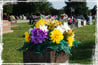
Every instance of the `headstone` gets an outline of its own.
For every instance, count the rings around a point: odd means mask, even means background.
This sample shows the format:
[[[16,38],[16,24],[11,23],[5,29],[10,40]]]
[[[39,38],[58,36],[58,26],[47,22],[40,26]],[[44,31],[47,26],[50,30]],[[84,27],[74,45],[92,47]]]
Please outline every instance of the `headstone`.
[[[88,19],[88,24],[90,25],[94,24],[92,22],[92,16],[88,16],[89,20]]]
[[[77,19],[77,27],[81,27],[82,26],[81,23],[81,19]]]
[[[20,19],[22,19],[22,16],[20,16]]]
[[[11,23],[12,28],[13,27],[17,26],[17,21],[13,15],[11,17],[10,15],[11,21],[10,20]]]
[[[86,20],[84,20],[83,23],[84,27],[86,24]]]
[[[72,29],[75,29],[76,28],[75,23],[72,23]]]
[[[23,19],[26,20],[27,19],[26,16],[23,16]]]
[[[16,19],[12,19],[11,22],[11,26],[13,27],[17,26],[17,20]]]
[[[13,30],[11,30],[11,22],[10,22],[6,20],[3,21],[3,27],[2,25],[3,29],[3,33],[13,32]]]

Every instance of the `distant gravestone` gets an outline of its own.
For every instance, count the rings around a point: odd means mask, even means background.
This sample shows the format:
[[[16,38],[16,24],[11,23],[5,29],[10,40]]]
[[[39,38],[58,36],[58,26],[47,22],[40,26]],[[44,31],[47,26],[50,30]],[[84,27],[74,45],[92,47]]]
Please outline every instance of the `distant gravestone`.
[[[26,16],[23,16],[23,19],[26,20],[27,19]]]
[[[13,27],[17,26],[17,21],[18,20],[14,19],[12,20],[11,21],[11,26]]]
[[[20,16],[20,19],[22,19],[22,16]]]
[[[86,20],[83,20],[83,26],[87,25],[86,24]]]
[[[92,16],[88,16],[89,20],[88,19],[88,24],[90,25],[94,24],[92,22]]]
[[[17,26],[17,21],[14,16],[10,16],[11,20],[10,23],[11,21],[11,25],[12,27]]]
[[[77,27],[81,27],[81,19],[77,19]]]
[[[6,20],[4,20],[3,23],[2,28],[3,26],[3,33],[13,32],[13,30],[11,30],[11,22],[10,22]]]

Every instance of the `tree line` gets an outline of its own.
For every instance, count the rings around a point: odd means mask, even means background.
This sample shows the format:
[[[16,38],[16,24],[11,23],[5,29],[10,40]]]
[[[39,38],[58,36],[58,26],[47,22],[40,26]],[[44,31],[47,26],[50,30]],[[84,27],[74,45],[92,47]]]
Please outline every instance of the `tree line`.
[[[22,14],[26,15],[30,15],[35,14],[33,15],[41,14],[50,15],[48,14],[53,15],[59,15],[63,13],[65,13],[69,15],[69,16],[74,15],[82,15],[80,14],[85,15],[86,15],[90,13],[91,12],[94,14],[96,14],[96,10],[95,7],[91,10],[90,11],[86,5],[86,2],[65,2],[66,6],[65,6],[61,9],[58,10],[58,9],[53,8],[52,3],[48,2],[17,2],[17,4],[13,4],[7,3],[3,6],[4,10],[3,11],[10,15],[24,15]]]

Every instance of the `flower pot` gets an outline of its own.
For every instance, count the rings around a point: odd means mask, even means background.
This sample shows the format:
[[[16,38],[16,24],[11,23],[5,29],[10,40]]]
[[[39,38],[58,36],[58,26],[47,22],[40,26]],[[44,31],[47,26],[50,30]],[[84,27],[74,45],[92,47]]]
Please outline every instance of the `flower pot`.
[[[30,51],[24,51],[23,54],[23,62],[26,63],[63,63],[67,61],[68,59],[69,61],[69,54],[65,52],[58,53],[54,50],[50,50],[45,52],[44,51],[43,55],[38,54]]]

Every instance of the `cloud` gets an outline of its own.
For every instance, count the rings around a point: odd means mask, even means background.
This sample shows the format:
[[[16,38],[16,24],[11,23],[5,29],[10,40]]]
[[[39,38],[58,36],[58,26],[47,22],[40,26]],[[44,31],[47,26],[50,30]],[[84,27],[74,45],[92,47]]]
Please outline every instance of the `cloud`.
[[[67,1],[69,0],[47,0],[50,2],[62,2]]]

